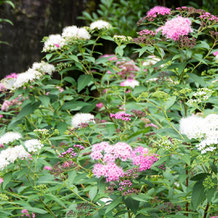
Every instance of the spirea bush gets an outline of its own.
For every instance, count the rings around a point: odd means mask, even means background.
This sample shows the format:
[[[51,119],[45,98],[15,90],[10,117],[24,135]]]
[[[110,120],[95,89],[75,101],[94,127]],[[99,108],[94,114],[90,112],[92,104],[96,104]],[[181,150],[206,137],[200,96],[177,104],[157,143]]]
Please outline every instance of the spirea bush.
[[[129,217],[171,217],[175,218],[186,217],[216,217],[217,190],[217,161],[218,125],[217,102],[217,30],[217,17],[204,11],[193,8],[182,7],[175,10],[158,6],[152,9],[138,22],[139,28],[138,37],[134,39],[126,35],[114,35],[112,25],[103,20],[96,21],[85,27],[70,26],[64,28],[62,34],[53,34],[43,39],[45,56],[41,63],[35,63],[24,73],[9,75],[0,82],[1,97],[0,126],[0,217],[7,217]],[[100,49],[109,42],[117,45],[113,54],[103,54]],[[131,55],[126,56],[126,50],[131,51]]]

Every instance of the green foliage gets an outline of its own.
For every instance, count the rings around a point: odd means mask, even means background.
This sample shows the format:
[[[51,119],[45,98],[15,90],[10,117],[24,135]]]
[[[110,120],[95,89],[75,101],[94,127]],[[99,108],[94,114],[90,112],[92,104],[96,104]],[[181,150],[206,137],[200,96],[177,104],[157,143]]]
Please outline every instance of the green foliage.
[[[217,81],[215,67],[218,61],[215,57],[217,38],[211,31],[216,31],[217,24],[209,21],[207,26],[199,25],[200,17],[184,12],[183,16],[191,18],[193,31],[188,34],[188,39],[195,38],[197,42],[191,47],[181,45],[181,41],[168,39],[160,34],[154,35],[150,43],[136,42],[127,37],[113,36],[113,30],[105,28],[95,29],[87,28],[81,30],[86,33],[86,39],[78,37],[73,31],[71,38],[64,38],[63,46],[52,41],[44,57],[51,65],[47,63],[36,64],[25,74],[19,74],[17,78],[6,78],[1,81],[1,96],[4,100],[1,112],[1,135],[10,131],[19,131],[23,138],[2,142],[0,154],[0,216],[9,217],[21,217],[23,208],[28,210],[29,216],[46,217],[185,217],[207,217],[215,215],[217,199],[216,185],[217,181],[217,168],[216,143],[207,144],[201,149],[199,145],[207,138],[207,131],[211,131],[215,137],[217,129],[211,119],[205,134],[190,137],[192,129],[186,134],[180,130],[180,120],[193,114],[202,119],[211,115],[217,120]],[[127,174],[120,175],[116,172],[110,177],[105,175],[114,171],[114,165],[99,176],[93,169],[98,164],[107,165],[105,156],[119,154],[113,163]],[[119,150],[109,147],[103,151],[96,149],[99,157],[93,158],[94,144],[106,142],[114,146],[119,142],[124,142]],[[9,154],[20,144],[30,154],[20,158],[21,152],[16,152],[7,156],[9,163],[3,161],[6,148]],[[117,44],[112,55],[103,55],[100,51],[107,41]],[[144,21],[143,25],[153,30],[165,23],[166,17],[158,17],[157,21],[149,24]],[[141,148],[143,152],[138,161],[142,161],[142,166],[133,160],[135,148]],[[29,139],[39,140],[40,145],[26,146]],[[131,151],[129,159],[127,150],[123,150],[127,143]],[[105,6],[112,7],[112,1],[103,1]],[[169,19],[180,13],[174,10]],[[56,74],[49,71],[48,68],[55,68]],[[190,128],[196,123],[190,123],[186,128]],[[126,49],[131,52],[129,57]],[[37,75],[33,79],[30,75]],[[12,159],[15,154],[18,158]],[[122,4],[129,4],[123,1]],[[136,49],[132,48],[133,43]]]

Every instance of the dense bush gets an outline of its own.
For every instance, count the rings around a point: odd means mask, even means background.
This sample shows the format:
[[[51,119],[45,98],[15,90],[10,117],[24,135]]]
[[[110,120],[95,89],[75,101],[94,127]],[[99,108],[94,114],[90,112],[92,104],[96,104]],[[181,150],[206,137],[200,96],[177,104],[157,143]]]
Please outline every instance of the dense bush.
[[[113,28],[109,23],[99,20],[86,27],[79,28],[74,26],[64,28],[62,34],[51,35],[43,39],[45,56],[44,61],[35,64],[23,74],[11,74],[1,81],[1,97],[4,101],[1,106],[1,117],[0,188],[1,192],[0,215],[6,217],[26,216],[33,217],[123,217],[208,217],[216,215],[216,196],[217,172],[216,161],[218,117],[217,112],[217,86],[216,67],[218,54],[217,43],[217,17],[202,10],[184,7],[173,10],[162,7],[155,7],[137,22],[141,27],[137,38],[133,39],[129,36],[113,35]],[[102,54],[99,49],[107,40],[117,44],[114,54]],[[126,50],[131,51],[131,56],[126,56]]]

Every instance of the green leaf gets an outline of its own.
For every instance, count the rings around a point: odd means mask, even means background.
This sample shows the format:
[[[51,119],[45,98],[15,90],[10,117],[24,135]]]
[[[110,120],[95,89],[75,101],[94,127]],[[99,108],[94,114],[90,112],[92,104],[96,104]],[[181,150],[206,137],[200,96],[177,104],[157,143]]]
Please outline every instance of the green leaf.
[[[39,107],[40,103],[38,102],[34,102],[36,103],[30,103],[26,105],[22,108],[20,112],[17,116],[16,120],[18,120],[34,112],[35,109]]]
[[[204,188],[202,182],[203,181],[200,181],[196,183],[193,188],[192,193],[192,199],[191,201],[194,208],[195,209],[197,208],[200,203],[204,201],[205,197]]]
[[[61,135],[65,133],[64,132],[67,130],[68,124],[66,122],[58,122],[57,127],[57,128]]]
[[[124,47],[125,49],[126,45],[120,45],[122,46],[117,46],[115,50],[115,53],[119,55],[119,56],[123,56],[124,52]]]
[[[122,198],[120,197],[115,200],[113,200],[111,204],[110,203],[105,212],[105,214],[106,214],[112,210],[118,205],[122,202]]]
[[[173,106],[176,101],[176,96],[174,96],[170,97],[166,102],[165,101],[163,105],[165,106],[165,110],[167,110],[171,107]]]
[[[90,81],[92,81],[92,76],[90,75],[81,75],[78,80],[78,84],[77,88],[78,92],[79,92],[87,86],[89,85]]]
[[[76,83],[75,79],[71,77],[66,77],[65,76],[64,81],[71,83],[73,85],[77,84]]]
[[[91,188],[89,192],[89,196],[92,201],[95,197],[97,193],[97,189],[98,191],[97,186],[95,186]]]
[[[197,74],[190,73],[188,74],[191,80],[195,83],[197,83],[202,86],[206,86],[204,85],[206,84],[203,78],[199,76],[195,75]]]
[[[3,188],[4,190],[10,181],[12,177],[12,175],[13,174],[9,173],[4,176]]]
[[[206,195],[208,202],[212,202],[211,201],[213,197],[217,192],[217,190],[215,186],[214,188],[212,188],[206,191]]]
[[[125,205],[126,203],[127,208],[130,208],[134,214],[136,214],[138,210],[139,206],[139,201],[137,200],[132,199],[134,198],[128,197],[125,199],[124,200]]]
[[[50,102],[50,98],[47,96],[42,96],[44,95],[40,96],[39,97],[39,98],[41,102],[43,105],[43,106],[48,107]]]
[[[191,178],[192,181],[199,181],[200,179],[200,181],[205,179],[209,174],[210,173],[202,173],[198,174]]]
[[[180,63],[178,66],[178,71],[180,75],[184,70],[187,64],[185,61],[184,63]]]
[[[67,110],[74,111],[79,110],[84,107],[87,106],[91,105],[89,104],[91,103],[88,103],[80,101],[75,101],[77,102],[68,102],[64,103],[63,107],[62,108],[63,110]]]
[[[47,54],[45,57],[48,62],[50,59],[53,55],[54,54]]]
[[[47,211],[42,209],[33,207],[26,205],[25,204],[25,209],[26,209],[30,212],[39,213],[40,214],[44,214],[49,213]]]

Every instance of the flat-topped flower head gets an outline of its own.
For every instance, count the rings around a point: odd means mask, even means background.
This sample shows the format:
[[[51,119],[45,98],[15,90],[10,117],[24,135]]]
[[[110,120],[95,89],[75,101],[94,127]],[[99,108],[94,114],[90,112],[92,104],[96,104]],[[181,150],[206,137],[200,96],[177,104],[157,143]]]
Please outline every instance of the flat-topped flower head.
[[[77,114],[73,116],[72,121],[72,126],[75,128],[81,127],[82,124],[89,124],[87,123],[91,122],[95,123],[94,119],[94,115],[93,115],[89,113],[77,113]]]
[[[150,17],[154,18],[158,16],[156,15],[169,15],[171,11],[171,9],[166,7],[160,6],[156,6],[154,7],[147,12],[147,16],[145,17]]]
[[[66,44],[64,38],[59,34],[53,34],[49,36],[48,36],[44,43],[43,52],[55,51],[59,49],[62,49],[65,44]]]
[[[39,140],[35,139],[30,139],[32,140],[28,140],[24,142],[24,146],[27,148],[28,152],[35,152],[41,149],[44,145],[42,144],[41,143]]]
[[[167,21],[164,26],[159,27],[156,31],[157,32],[162,31],[162,36],[163,34],[166,38],[171,39],[175,41],[179,40],[180,36],[186,36],[191,32],[192,32],[191,26],[191,22],[190,19],[181,17],[182,16],[179,16]]]
[[[47,63],[43,61],[39,63],[37,62],[33,63],[32,68],[34,70],[41,72],[43,74],[47,73],[47,74],[51,75],[55,70],[55,69],[54,65]]]
[[[101,20],[96,20],[98,21],[95,21],[90,24],[90,28],[91,30],[98,29],[98,30],[103,29],[110,29],[111,28],[111,24],[105,21]]]
[[[68,41],[72,40],[76,40],[80,39],[83,40],[87,40],[91,38],[90,34],[88,32],[85,28],[79,28],[76,26],[69,26],[64,28],[62,33],[62,37]]]
[[[20,133],[16,132],[8,132],[6,133],[0,137],[0,144],[7,144],[19,139],[23,137],[22,136]]]

